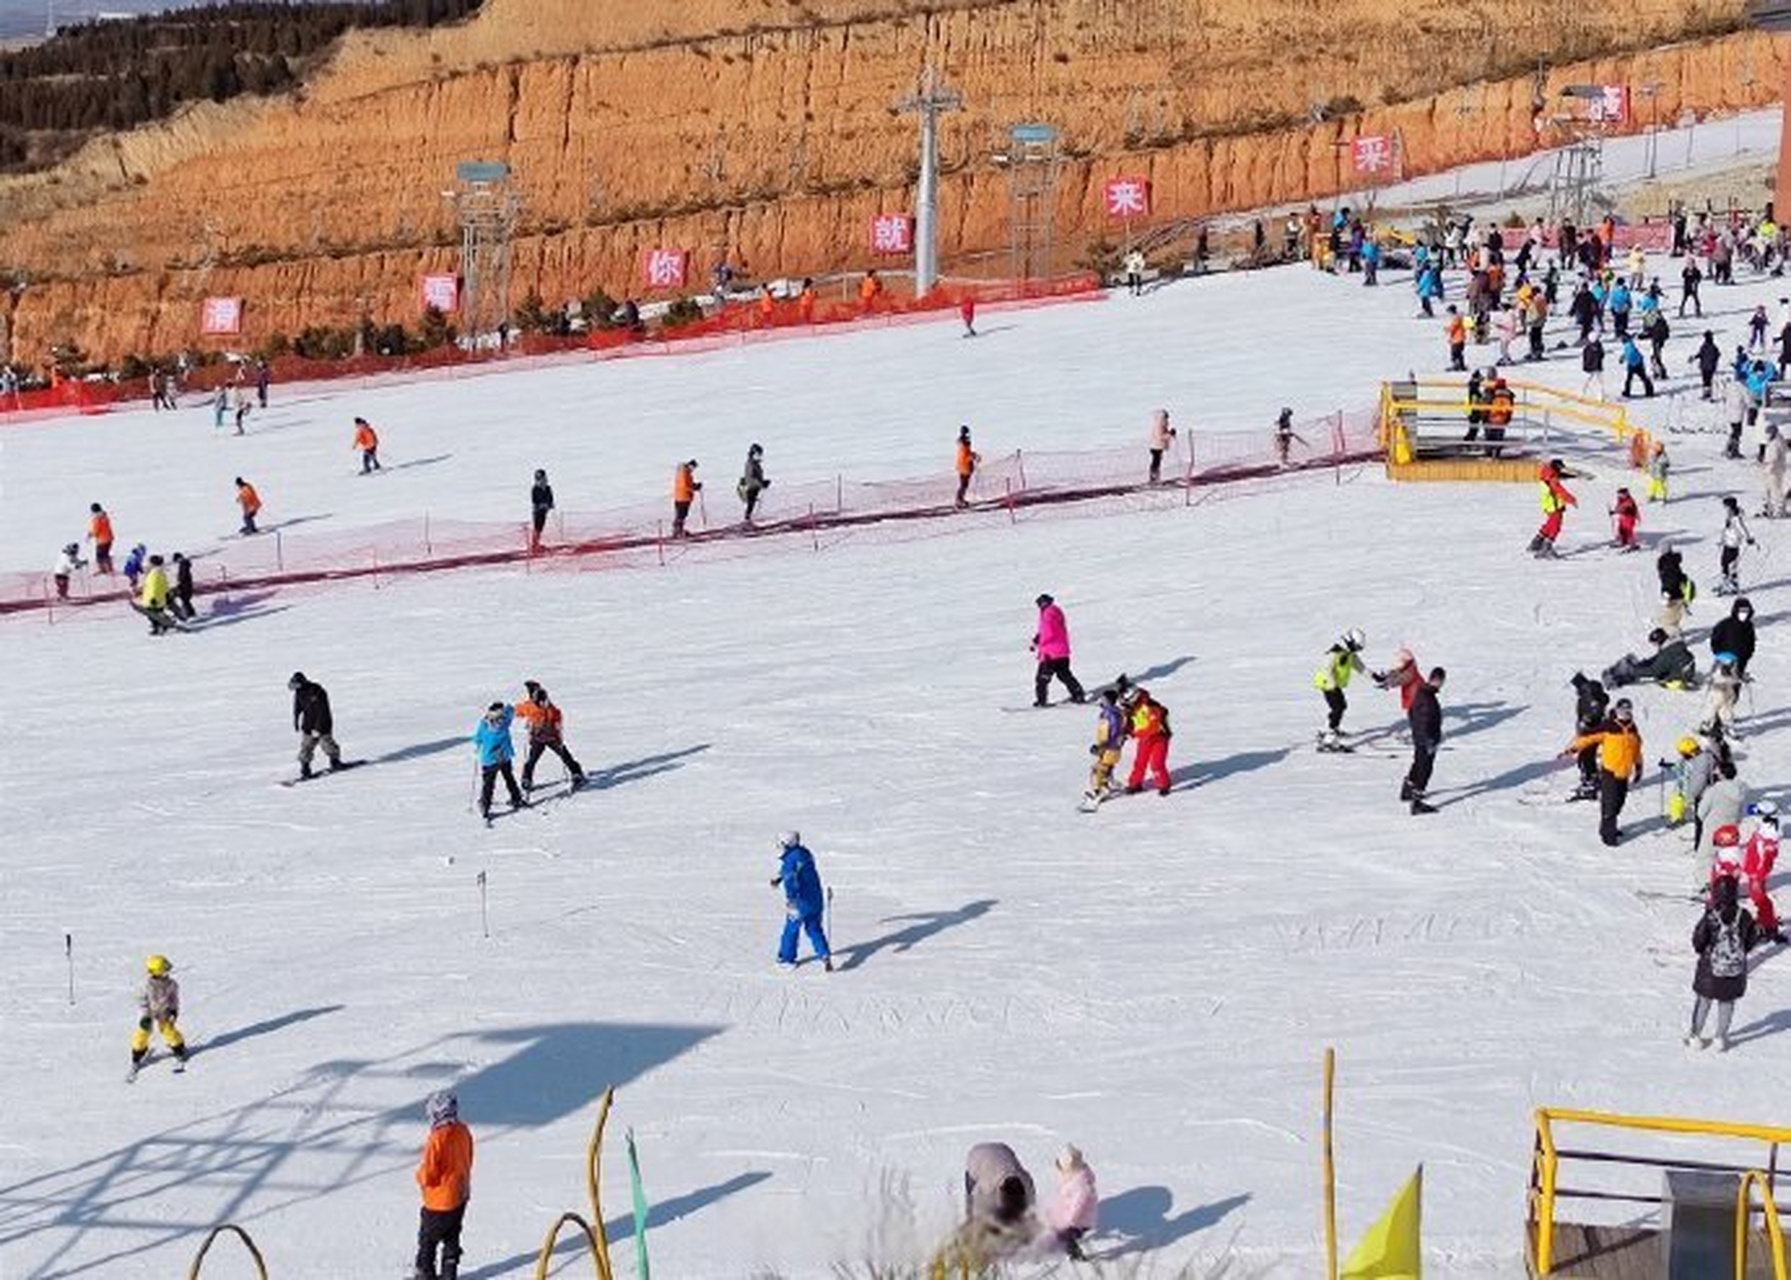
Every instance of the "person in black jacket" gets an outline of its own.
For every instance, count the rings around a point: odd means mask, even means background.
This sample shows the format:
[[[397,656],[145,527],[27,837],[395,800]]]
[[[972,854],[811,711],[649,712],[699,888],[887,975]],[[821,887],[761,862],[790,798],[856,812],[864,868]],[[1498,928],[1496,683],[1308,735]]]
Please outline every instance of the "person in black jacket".
[[[1442,714],[1438,697],[1446,677],[1445,669],[1438,667],[1432,669],[1427,679],[1416,687],[1408,714],[1413,746],[1413,760],[1401,790],[1401,801],[1408,801],[1412,815],[1435,813],[1436,809],[1424,800],[1432,774],[1436,755],[1442,739]]]
[[[1713,401],[1713,384],[1716,373],[1721,366],[1722,358],[1720,349],[1716,343],[1712,331],[1706,330],[1704,334],[1702,343],[1693,356],[1698,368],[1702,386],[1702,401]]]
[[[1631,684],[1649,682],[1667,685],[1677,684],[1690,687],[1696,680],[1695,659],[1683,640],[1669,636],[1665,630],[1657,627],[1649,633],[1648,640],[1655,648],[1654,655],[1642,659],[1633,653],[1627,654],[1604,672],[1602,678],[1607,687],[1618,688]]]
[[[531,550],[540,550],[542,534],[549,514],[555,507],[554,494],[544,469],[537,469],[534,474],[534,481],[531,491],[532,525],[533,529]]]
[[[1733,604],[1730,616],[1719,621],[1712,630],[1710,643],[1713,654],[1726,652],[1734,656],[1737,674],[1746,679],[1748,665],[1756,649],[1756,633],[1753,621],[1754,610],[1749,599],[1740,596]]]
[[[1714,1045],[1718,1052],[1726,1051],[1735,1002],[1745,995],[1747,983],[1747,954],[1761,938],[1757,924],[1750,912],[1739,905],[1737,880],[1730,876],[1720,876],[1712,886],[1710,903],[1695,929],[1691,942],[1698,955],[1693,987],[1696,998],[1685,1045],[1701,1049],[1711,1047],[1714,1042],[1703,1035],[1705,1023],[1713,1004],[1717,1012]]]
[[[330,762],[329,767],[334,770],[342,767],[340,750],[333,736],[333,718],[327,692],[321,685],[309,680],[302,672],[295,672],[290,678],[288,687],[293,693],[293,723],[301,738],[298,756],[301,779],[312,777],[311,761],[317,748],[321,745]]]
[[[1582,370],[1585,375],[1581,390],[1582,396],[1592,396],[1602,402],[1606,397],[1603,373],[1605,350],[1600,339],[1594,336],[1582,345]]]
[[[1576,737],[1604,728],[1609,713],[1610,697],[1603,683],[1576,672],[1571,682],[1576,692]],[[1597,746],[1591,746],[1581,751],[1577,758],[1580,780],[1572,799],[1593,799],[1598,795],[1599,771]]]
[[[194,587],[191,562],[183,553],[175,552],[172,557],[176,572],[175,581],[169,599],[169,609],[181,621],[190,621],[197,615],[192,602]]]
[[[1681,553],[1669,547],[1658,556],[1656,565],[1662,599],[1662,606],[1658,626],[1672,636],[1680,634],[1685,612],[1695,597],[1695,588],[1685,573]]]

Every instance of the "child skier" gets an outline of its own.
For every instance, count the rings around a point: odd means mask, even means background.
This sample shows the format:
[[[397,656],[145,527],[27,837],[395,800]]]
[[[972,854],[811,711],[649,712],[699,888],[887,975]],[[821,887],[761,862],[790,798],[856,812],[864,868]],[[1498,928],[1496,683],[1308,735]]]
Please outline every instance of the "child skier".
[[[1680,825],[1689,815],[1694,820],[1694,845],[1697,841],[1696,818],[1699,801],[1715,775],[1715,753],[1706,752],[1697,738],[1688,735],[1680,739],[1676,746],[1675,758],[1657,762],[1663,770],[1671,770],[1672,786],[1666,795],[1663,816],[1670,827]]]
[[[67,599],[72,576],[87,563],[80,556],[80,543],[72,543],[66,544],[57,558],[52,573],[59,599]]]
[[[1646,467],[1647,482],[1646,501],[1666,503],[1668,499],[1668,491],[1667,487],[1670,465],[1664,443],[1656,441],[1653,445]]]
[[[698,464],[694,458],[679,464],[675,470],[672,494],[674,511],[672,537],[686,537],[686,523],[693,501],[702,488],[702,483],[696,480],[694,474]]]
[[[158,1032],[177,1062],[174,1071],[183,1073],[187,1059],[186,1043],[177,1025],[180,1009],[179,983],[171,976],[173,966],[166,956],[156,954],[148,957],[145,963],[147,978],[139,1002],[140,1015],[131,1043],[131,1062],[128,1079],[134,1081],[149,1052],[152,1025]]]
[[[1577,504],[1577,499],[1562,483],[1564,479],[1573,475],[1559,458],[1540,466],[1538,473],[1539,502],[1545,519],[1529,545],[1530,552],[1539,558],[1551,558],[1557,555],[1554,544],[1562,531],[1566,509]]]
[[[1090,754],[1095,760],[1081,808],[1090,813],[1115,792],[1112,776],[1121,759],[1126,733],[1126,719],[1120,707],[1118,689],[1110,687],[1101,691],[1099,698],[1099,711],[1094,742],[1090,747]]]
[[[823,927],[825,897],[812,854],[803,846],[799,832],[790,830],[779,837],[780,854],[779,873],[771,882],[773,887],[783,887],[786,901],[786,920],[780,939],[777,961],[782,966],[795,967],[799,934],[806,932],[814,953],[822,960],[825,971],[832,972],[831,953]]]
[[[241,534],[245,536],[257,534],[258,530],[254,519],[262,507],[261,501],[254,487],[238,475],[234,481],[236,488],[236,500],[241,510],[242,518]]]
[[[1167,754],[1172,733],[1167,709],[1153,699],[1146,689],[1141,687],[1134,690],[1129,706],[1129,732],[1136,743],[1133,764],[1126,789],[1128,795],[1141,793],[1147,769],[1151,774],[1159,795],[1167,797],[1171,790],[1171,781],[1167,766]]]
[[[145,572],[148,553],[146,545],[139,543],[132,547],[127,555],[122,567],[122,573],[130,590],[136,591]]]
[[[1614,521],[1617,548],[1625,552],[1634,552],[1640,550],[1636,532],[1639,521],[1639,508],[1626,486],[1617,490],[1615,501],[1610,513]]]
[[[1735,1002],[1745,995],[1747,980],[1747,954],[1756,944],[1760,934],[1754,918],[1739,904],[1736,880],[1724,876],[1713,885],[1710,903],[1695,929],[1691,942],[1698,956],[1693,987],[1696,998],[1685,1045],[1701,1049],[1714,1046],[1719,1053],[1726,1051]],[[1717,1012],[1714,1042],[1702,1033],[1713,1005]]]
[[[754,442],[749,448],[742,475],[737,483],[737,495],[744,504],[744,523],[751,525],[761,495],[771,484],[765,474],[762,459],[764,450],[760,444]]]
[[[1352,749],[1341,741],[1340,730],[1347,707],[1346,689],[1353,674],[1367,671],[1360,655],[1366,639],[1361,630],[1352,627],[1327,651],[1324,662],[1313,677],[1313,684],[1322,694],[1327,707],[1327,728],[1318,734],[1318,746],[1321,751],[1348,751]]]
[[[425,1117],[431,1127],[414,1176],[422,1199],[414,1280],[457,1280],[462,1251],[460,1239],[470,1192],[470,1177],[474,1159],[474,1140],[467,1126],[459,1120],[456,1094],[439,1090],[425,1101]]]
[[[1446,310],[1445,333],[1449,354],[1449,370],[1453,372],[1466,372],[1465,349],[1467,339],[1466,323],[1455,305],[1449,305]]]
[[[357,416],[354,420],[354,434],[351,448],[361,453],[363,474],[383,469],[377,457],[379,444],[377,433],[365,418]]]
[[[1755,541],[1742,516],[1737,498],[1731,495],[1723,498],[1725,517],[1719,540],[1721,549],[1719,563],[1721,579],[1716,590],[1719,595],[1734,595],[1739,593],[1738,562],[1742,545],[1755,546]]]
[[[1777,805],[1771,800],[1761,800],[1753,808],[1758,824],[1742,848],[1741,870],[1761,932],[1776,942],[1783,944],[1787,941],[1768,890],[1779,851],[1780,835]]]
[[[1086,1260],[1080,1242],[1097,1228],[1099,1200],[1095,1178],[1078,1147],[1066,1146],[1055,1163],[1060,1179],[1056,1197],[1045,1213],[1046,1224],[1053,1231],[1060,1246],[1072,1261]]]
[[[1085,691],[1073,674],[1070,664],[1071,651],[1066,618],[1050,594],[1040,594],[1035,602],[1039,611],[1037,628],[1030,647],[1037,659],[1034,707],[1049,706],[1048,693],[1051,680],[1056,677],[1069,692],[1070,701],[1077,703],[1085,702]]]
[[[1600,838],[1607,847],[1616,847],[1621,841],[1619,818],[1631,786],[1640,780],[1642,769],[1642,740],[1633,722],[1633,706],[1628,698],[1616,701],[1610,722],[1596,730],[1580,735],[1562,753],[1564,758],[1572,758],[1588,747],[1597,747],[1599,768]]]
[[[560,760],[568,772],[571,788],[576,789],[585,783],[585,773],[563,742],[563,716],[544,688],[532,679],[524,682],[529,699],[516,706],[516,712],[528,725],[529,745],[522,772],[521,786],[524,792],[532,791],[534,769],[542,754],[551,750]]]
[[[519,789],[512,767],[514,749],[510,733],[515,710],[504,702],[493,702],[476,726],[472,738],[481,775],[479,806],[480,815],[489,824],[491,817],[491,806],[496,780],[501,776],[506,785],[512,810],[527,807],[528,803]]]

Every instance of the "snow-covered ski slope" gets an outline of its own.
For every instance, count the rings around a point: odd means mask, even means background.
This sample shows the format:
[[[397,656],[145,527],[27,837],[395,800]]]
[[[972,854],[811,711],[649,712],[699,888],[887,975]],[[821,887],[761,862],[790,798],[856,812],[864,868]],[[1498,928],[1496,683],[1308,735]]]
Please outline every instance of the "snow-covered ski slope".
[[[210,1223],[247,1224],[281,1279],[403,1275],[412,1247],[422,1097],[453,1084],[480,1142],[463,1277],[523,1277],[552,1215],[580,1205],[583,1144],[603,1086],[620,1088],[605,1186],[612,1238],[627,1236],[619,1134],[635,1129],[650,1198],[655,1272],[678,1279],[802,1276],[923,1251],[951,1224],[964,1150],[984,1138],[1011,1141],[1045,1186],[1062,1141],[1086,1150],[1106,1202],[1095,1252],[1164,1276],[1235,1253],[1251,1275],[1313,1275],[1318,1267],[1317,1084],[1323,1046],[1338,1046],[1341,1226],[1353,1238],[1417,1161],[1427,1164],[1427,1249],[1441,1275],[1518,1276],[1531,1109],[1541,1103],[1785,1122],[1791,958],[1761,959],[1727,1058],[1684,1050],[1696,869],[1678,836],[1658,830],[1652,769],[1613,852],[1550,759],[1571,731],[1571,675],[1641,646],[1654,593],[1651,558],[1604,551],[1616,461],[1579,489],[1557,564],[1522,554],[1538,516],[1531,486],[1391,486],[1370,470],[1021,512],[711,547],[611,573],[586,563],[330,585],[227,600],[203,631],[153,640],[122,606],[0,621],[6,657],[0,957],[12,993],[0,1058],[0,1277],[143,1277],[178,1272]],[[125,540],[195,544],[229,528],[229,477],[251,473],[271,502],[353,523],[442,502],[481,516],[515,512],[533,466],[549,466],[565,503],[662,493],[673,458],[716,458],[714,499],[755,437],[778,475],[936,465],[964,420],[985,449],[1136,442],[1160,404],[1199,426],[1263,429],[1283,402],[1303,413],[1372,401],[1378,376],[1441,367],[1440,324],[1416,322],[1403,280],[1375,292],[1296,268],[1003,317],[973,342],[945,323],[675,360],[621,362],[279,403],[245,439],[212,439],[208,417],[117,414],[7,432],[0,560],[35,568],[105,499]],[[1345,626],[1364,627],[1373,666],[1402,644],[1451,672],[1435,817],[1413,819],[1395,799],[1405,765],[1389,735],[1348,757],[1313,753],[1322,707],[1310,675]],[[1081,708],[1031,711],[1029,640],[1040,590],[1067,607],[1081,678],[1139,675],[1173,711],[1175,790],[1076,813],[1094,716]],[[528,677],[553,691],[594,789],[484,828],[469,811],[473,721]],[[1785,783],[1791,542],[1765,523],[1743,572],[1765,623],[1742,776],[1770,790]],[[836,974],[776,971],[775,835],[787,826],[805,833],[835,894]],[[1720,460],[1717,436],[1675,436],[1675,501],[1644,513],[1647,537],[1673,536],[1709,591],[1719,492],[1758,492],[1752,469]],[[122,1083],[144,954],[175,959],[194,1069]],[[299,668],[331,689],[342,746],[368,767],[294,788],[287,675]],[[389,457],[452,457],[372,481],[354,478],[346,423],[358,411],[384,428]],[[1699,698],[1649,689],[1636,694],[1650,762],[1697,718]],[[1398,702],[1359,681],[1347,728],[1390,729]],[[1730,333],[1777,282],[1705,292]],[[75,1005],[67,1004],[63,934],[74,934]],[[491,938],[481,936],[477,875],[488,877]],[[1578,385],[1565,354],[1542,375]]]

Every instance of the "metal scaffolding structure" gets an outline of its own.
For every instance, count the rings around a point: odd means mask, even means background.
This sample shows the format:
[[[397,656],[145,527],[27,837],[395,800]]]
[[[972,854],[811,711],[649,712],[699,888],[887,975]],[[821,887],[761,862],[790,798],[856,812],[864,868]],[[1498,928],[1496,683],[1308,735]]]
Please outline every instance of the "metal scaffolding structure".
[[[1052,273],[1055,231],[1056,188],[1061,169],[1060,136],[1057,126],[1036,122],[1015,124],[1008,129],[1006,147],[992,155],[993,162],[1007,171],[1009,181],[1010,275],[1015,280],[1047,277]]]
[[[460,327],[463,343],[476,346],[508,323],[511,240],[521,212],[521,198],[511,187],[509,167],[503,163],[474,161],[458,164],[454,188],[446,194],[455,208],[462,235],[460,307]]]

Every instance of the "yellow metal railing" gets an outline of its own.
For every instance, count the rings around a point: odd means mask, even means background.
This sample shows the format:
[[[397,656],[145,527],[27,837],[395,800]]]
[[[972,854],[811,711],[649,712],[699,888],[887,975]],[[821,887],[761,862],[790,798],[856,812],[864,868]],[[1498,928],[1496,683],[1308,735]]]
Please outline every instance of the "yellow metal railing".
[[[230,1233],[240,1240],[252,1258],[259,1280],[267,1280],[268,1274],[264,1260],[257,1247],[246,1231],[235,1224],[225,1223],[211,1229],[205,1238],[195,1256],[187,1274],[187,1280],[196,1280],[200,1277],[204,1261],[213,1243],[222,1233]]]
[[[1734,1248],[1735,1258],[1735,1280],[1746,1280],[1749,1244],[1752,1192],[1759,1189],[1768,1243],[1771,1249],[1774,1280],[1788,1280],[1785,1242],[1769,1175],[1762,1170],[1751,1170],[1743,1175],[1738,1189]]]
[[[1414,454],[1404,421],[1409,417],[1428,413],[1462,417],[1463,421],[1475,410],[1484,412],[1488,406],[1467,400],[1465,382],[1441,379],[1417,379],[1382,383],[1377,441],[1393,463],[1409,462]],[[1640,432],[1629,420],[1625,408],[1542,384],[1507,377],[1506,384],[1515,394],[1514,410],[1542,410],[1549,422],[1557,420],[1588,425],[1612,433],[1617,443],[1625,443]]]
[[[1709,1137],[1762,1143],[1768,1146],[1768,1172],[1758,1174],[1768,1206],[1772,1205],[1771,1182],[1777,1171],[1777,1152],[1779,1145],[1791,1144],[1791,1128],[1667,1117],[1630,1116],[1578,1110],[1542,1108],[1535,1112],[1535,1138],[1529,1199],[1530,1255],[1537,1276],[1550,1276],[1553,1265],[1555,1215],[1557,1199],[1570,1193],[1560,1190],[1557,1166],[1563,1157],[1555,1142],[1554,1127],[1559,1124],[1577,1124],[1642,1132]],[[1776,1205],[1770,1219],[1776,1228]],[[1621,1162],[1623,1157],[1611,1153],[1610,1158]],[[1777,1280],[1788,1280],[1781,1273]]]

